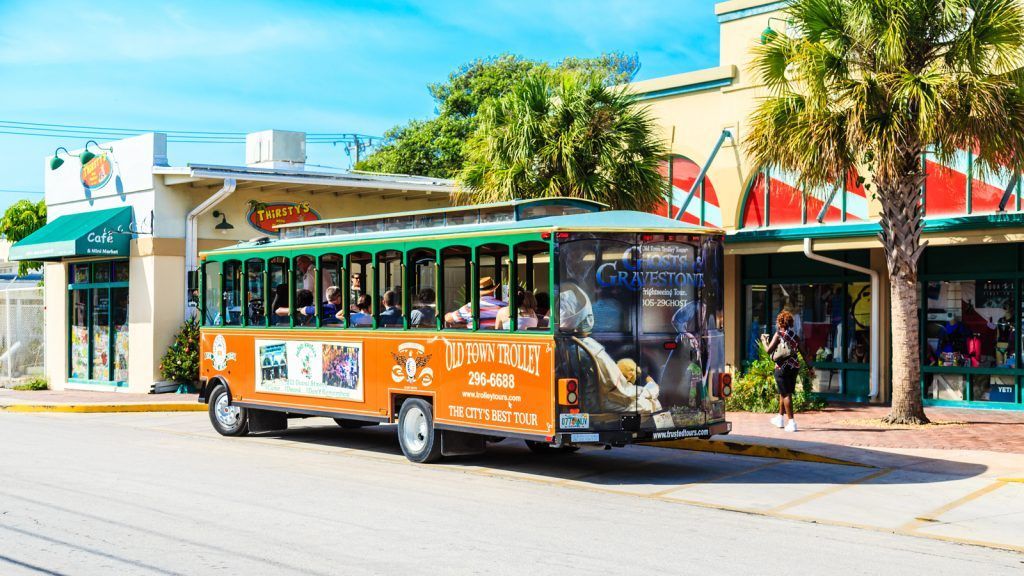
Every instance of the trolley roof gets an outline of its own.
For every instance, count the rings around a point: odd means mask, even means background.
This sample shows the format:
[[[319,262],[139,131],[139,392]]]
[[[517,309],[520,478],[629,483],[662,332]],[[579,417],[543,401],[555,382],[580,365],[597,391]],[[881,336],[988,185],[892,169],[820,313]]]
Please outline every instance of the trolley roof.
[[[556,231],[579,232],[640,232],[670,234],[725,234],[721,229],[695,225],[648,213],[633,211],[603,211],[597,212],[541,217],[533,219],[445,226],[441,228],[423,228],[270,240],[264,239],[239,243],[235,245],[204,252],[201,256],[231,253],[275,250],[290,251],[301,248],[319,249],[337,245],[357,245],[361,243],[373,243],[409,241],[450,237],[498,236],[533,232]]]

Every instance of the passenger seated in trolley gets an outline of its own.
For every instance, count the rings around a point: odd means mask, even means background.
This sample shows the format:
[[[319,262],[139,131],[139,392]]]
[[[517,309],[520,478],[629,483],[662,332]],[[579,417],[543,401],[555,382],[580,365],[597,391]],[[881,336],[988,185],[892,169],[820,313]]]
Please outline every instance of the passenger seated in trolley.
[[[355,306],[355,311],[351,312],[350,319],[351,326],[362,327],[367,327],[372,326],[371,303],[370,295],[362,294],[357,299]],[[336,317],[343,318],[343,312],[339,312]]]
[[[400,306],[400,298],[399,293],[393,290],[387,290],[383,296],[382,303],[384,309],[379,316],[381,326],[396,326],[401,327],[403,324],[403,313]]]
[[[329,286],[325,292],[325,300],[322,304],[323,320],[323,324],[336,324],[339,322],[337,315],[341,307],[342,294],[340,288],[336,286]],[[309,323],[316,314],[316,307],[311,305],[300,308],[297,307],[297,312],[307,319],[303,323]]]
[[[276,286],[274,296],[271,305],[271,309],[274,313],[271,317],[271,324],[288,324],[287,318],[290,314],[288,300],[288,286],[285,282]]]
[[[309,290],[305,289],[301,289],[296,292],[295,301],[295,325],[310,325],[315,312],[313,293]],[[310,308],[314,309],[313,315],[305,315],[304,311]]]
[[[418,306],[411,311],[410,316],[410,322],[412,327],[434,327],[436,318],[436,310],[434,306],[436,297],[434,289],[429,288],[425,288],[418,294]]]
[[[479,295],[480,329],[485,330],[493,330],[498,312],[509,304],[495,297],[496,285],[491,277],[482,277],[479,282],[480,297]],[[472,329],[474,325],[472,302],[468,302],[458,309],[445,315],[446,326],[454,328],[465,328]]]
[[[525,330],[537,328],[539,320],[537,313],[537,301],[535,297],[531,292],[521,289],[517,291],[516,299],[517,307],[517,330]],[[511,306],[506,306],[498,311],[494,326],[496,330],[509,330],[511,323]]]

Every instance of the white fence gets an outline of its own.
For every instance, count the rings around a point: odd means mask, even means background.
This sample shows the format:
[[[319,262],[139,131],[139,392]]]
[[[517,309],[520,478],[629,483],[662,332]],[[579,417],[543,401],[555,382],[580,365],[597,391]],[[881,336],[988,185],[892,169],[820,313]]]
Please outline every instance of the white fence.
[[[0,286],[0,382],[9,382],[22,379],[27,376],[43,376],[45,360],[44,304],[43,287],[24,287],[20,286],[7,288]]]

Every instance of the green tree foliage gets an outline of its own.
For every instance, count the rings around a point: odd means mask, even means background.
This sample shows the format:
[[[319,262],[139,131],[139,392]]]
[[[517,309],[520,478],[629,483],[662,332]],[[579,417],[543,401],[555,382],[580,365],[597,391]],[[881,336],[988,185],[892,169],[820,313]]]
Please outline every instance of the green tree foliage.
[[[22,199],[8,207],[0,221],[0,234],[9,241],[13,243],[22,240],[46,224],[47,216],[45,201],[41,200],[37,202]],[[20,261],[18,273],[21,277],[33,270],[41,269],[42,263],[34,261]]]
[[[476,60],[465,65],[450,74],[446,81],[428,85],[428,89],[436,104],[437,117],[424,120],[415,120],[389,129],[384,135],[386,143],[356,165],[355,169],[378,172],[423,175],[444,178],[453,178],[463,168],[465,143],[477,127],[477,113],[483,103],[507,93],[517,84],[530,75],[551,70],[552,66],[542,62],[522,58],[514,55],[505,54],[496,57]],[[620,54],[606,54],[595,58],[568,58],[552,68],[556,69],[598,73],[608,85],[628,82],[640,67],[637,57]]]
[[[727,401],[727,410],[769,413],[777,413],[779,409],[779,396],[774,377],[775,364],[771,359],[762,345],[758,344],[759,350],[758,358],[749,364],[743,374],[734,382],[732,394]],[[798,374],[798,386],[793,396],[793,411],[798,412],[821,409],[826,403],[811,393],[811,373],[800,354],[800,368]]]
[[[601,201],[617,209],[648,211],[664,197],[664,184],[657,165],[666,152],[665,144],[656,136],[656,126],[648,110],[622,88],[611,87],[598,75],[580,72],[553,72],[532,75],[512,88],[509,93],[481,106],[478,129],[467,144],[467,162],[459,177],[460,189],[456,199],[466,202],[490,202],[524,198],[567,196]]]
[[[184,323],[163,357],[159,366],[162,376],[167,380],[191,385],[198,381],[199,369],[199,325],[197,320],[189,320]]]
[[[1001,165],[1020,171],[1024,166],[1024,10],[1018,0],[793,0],[787,5],[788,31],[766,36],[766,44],[758,49],[753,67],[768,91],[752,116],[747,147],[755,162],[799,173],[806,184],[823,185],[843,181],[852,170],[865,179],[882,207],[880,240],[884,248],[891,282],[893,347],[892,407],[888,420],[893,423],[925,423],[920,384],[918,261],[925,247],[919,191],[925,178],[921,157],[928,149],[947,162],[958,149],[975,150],[979,171]]]

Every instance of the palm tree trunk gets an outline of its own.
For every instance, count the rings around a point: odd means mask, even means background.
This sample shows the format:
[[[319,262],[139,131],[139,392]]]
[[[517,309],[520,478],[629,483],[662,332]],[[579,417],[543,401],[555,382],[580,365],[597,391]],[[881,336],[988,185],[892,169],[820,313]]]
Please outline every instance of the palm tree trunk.
[[[884,248],[890,277],[892,352],[892,398],[891,411],[884,421],[894,424],[923,424],[929,421],[924,412],[921,392],[920,365],[918,261],[927,243],[920,240],[923,224],[920,208],[920,188],[925,177],[920,168],[920,152],[908,151],[902,160],[903,167],[890,182],[876,180],[882,208],[880,238]]]
[[[892,401],[890,414],[885,418],[886,422],[894,424],[921,424],[929,422],[923,409],[920,374],[919,306],[920,292],[916,279],[901,277],[891,279],[890,290],[891,300],[892,352]]]

